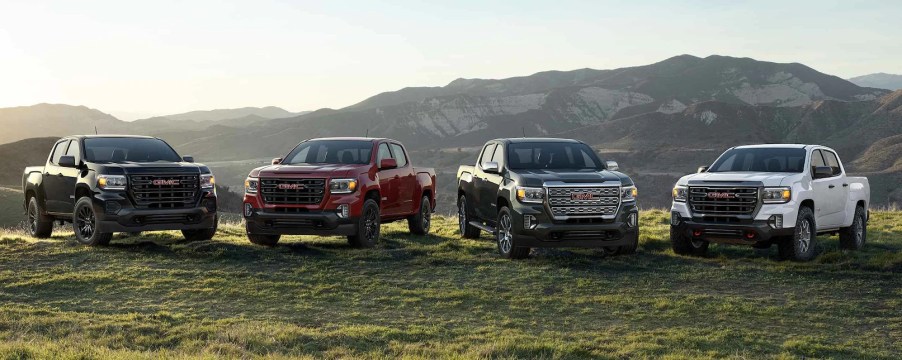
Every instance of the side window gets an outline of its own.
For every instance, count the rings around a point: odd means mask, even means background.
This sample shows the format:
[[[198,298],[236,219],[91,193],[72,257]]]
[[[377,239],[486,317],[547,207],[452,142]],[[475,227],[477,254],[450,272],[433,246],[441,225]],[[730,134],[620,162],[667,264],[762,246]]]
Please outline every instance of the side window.
[[[75,163],[78,164],[81,159],[80,153],[80,149],[78,140],[72,140],[65,154],[69,156],[73,156],[75,160]]]
[[[485,163],[492,161],[493,154],[496,147],[496,144],[492,143],[492,144],[487,145],[484,149],[481,160],[480,161],[480,166],[484,167]]]
[[[826,166],[830,166],[832,170],[834,176],[840,175],[842,171],[840,167],[839,162],[837,157],[834,153],[830,151],[822,150],[822,153],[826,162]]]
[[[60,141],[55,145],[51,158],[51,164],[58,165],[60,159],[66,152],[69,141]]]
[[[385,143],[381,143],[379,146],[377,156],[377,165],[382,162],[381,161],[381,160],[391,158],[391,154],[389,150],[389,146]]]
[[[398,168],[403,167],[407,165],[408,161],[405,153],[400,145],[392,143],[391,148],[393,155],[397,162]]]
[[[811,159],[811,171],[810,171],[813,177],[815,170],[816,166],[817,167],[827,166],[821,154],[821,150],[815,150],[812,152]]]
[[[497,145],[493,155],[491,159],[492,162],[494,162],[498,163],[499,167],[499,169],[504,168],[504,155],[504,150],[503,146],[499,144],[500,145]]]

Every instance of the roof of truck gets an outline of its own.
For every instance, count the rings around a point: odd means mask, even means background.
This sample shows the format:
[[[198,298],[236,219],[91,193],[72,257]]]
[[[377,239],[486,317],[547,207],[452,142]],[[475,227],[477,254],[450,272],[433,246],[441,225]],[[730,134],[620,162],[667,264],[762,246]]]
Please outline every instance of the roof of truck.
[[[813,145],[795,144],[753,144],[751,145],[744,145],[734,147],[736,148],[804,148],[808,146],[812,146]]]
[[[380,141],[385,140],[396,141],[391,139],[385,138],[360,137],[324,137],[322,138],[315,138],[309,139],[306,141],[317,140],[337,140],[358,141]]]
[[[81,139],[84,138],[136,138],[153,139],[156,137],[137,135],[124,135],[106,134],[101,135],[70,135],[63,138],[77,138]]]
[[[503,138],[495,139],[495,141],[505,141],[511,143],[524,143],[547,142],[558,142],[577,143],[581,143],[580,141],[571,139],[557,138],[528,138],[524,137],[522,138]]]

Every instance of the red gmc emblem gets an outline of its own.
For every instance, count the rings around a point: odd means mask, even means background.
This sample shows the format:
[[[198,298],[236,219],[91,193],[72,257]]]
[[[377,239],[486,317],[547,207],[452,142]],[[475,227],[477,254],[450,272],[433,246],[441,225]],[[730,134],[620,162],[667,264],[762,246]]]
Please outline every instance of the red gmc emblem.
[[[717,199],[726,199],[737,198],[739,194],[730,193],[724,192],[709,192],[706,194],[708,198]]]
[[[161,179],[156,179],[152,181],[152,184],[158,186],[173,186],[178,185],[180,184],[180,180],[176,179],[167,180]]]
[[[571,193],[571,200],[592,200],[595,196],[591,193]]]
[[[298,190],[305,189],[305,185],[301,184],[297,184],[281,183],[283,184],[278,184],[278,189],[285,190]]]

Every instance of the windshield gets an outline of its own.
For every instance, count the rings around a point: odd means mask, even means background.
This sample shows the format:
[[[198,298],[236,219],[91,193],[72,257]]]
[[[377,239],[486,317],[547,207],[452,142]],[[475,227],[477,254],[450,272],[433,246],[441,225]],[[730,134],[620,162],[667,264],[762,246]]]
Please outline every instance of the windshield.
[[[588,146],[581,143],[559,142],[529,142],[525,143],[511,143],[508,147],[508,168],[513,169],[583,169],[602,170],[602,164],[593,150]]]
[[[373,145],[373,141],[361,140],[314,140],[301,143],[287,155],[282,164],[290,165],[297,164],[367,164],[370,162]]]
[[[804,168],[806,154],[806,150],[801,148],[736,148],[726,151],[709,169],[708,172],[772,172],[801,173]]]
[[[152,162],[180,162],[181,158],[168,144],[161,140],[149,138],[86,138],[84,142],[86,160],[95,163]]]

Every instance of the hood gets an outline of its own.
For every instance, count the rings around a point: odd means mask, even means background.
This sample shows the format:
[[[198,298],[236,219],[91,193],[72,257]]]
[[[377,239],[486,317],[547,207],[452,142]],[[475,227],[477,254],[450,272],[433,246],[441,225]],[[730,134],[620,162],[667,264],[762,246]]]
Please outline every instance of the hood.
[[[600,183],[608,181],[621,181],[625,184],[632,184],[628,177],[619,172],[591,170],[539,170],[515,170],[510,173],[513,180],[524,186],[541,186],[547,182],[560,182],[577,184],[584,183]]]
[[[703,173],[693,174],[685,176],[678,181],[678,185],[707,185],[730,184],[745,183],[746,185],[773,186],[780,186],[786,179],[801,176],[801,174],[791,173],[761,172],[717,172],[715,173]]]
[[[210,170],[203,164],[183,162],[174,163],[160,162],[154,162],[152,163],[122,163],[96,164],[100,173],[109,174],[159,174],[163,173],[174,174],[187,174],[210,173]]]
[[[249,174],[253,177],[269,177],[292,176],[338,177],[347,176],[355,176],[368,170],[371,165],[365,164],[317,164],[315,165],[270,165],[255,169]]]

